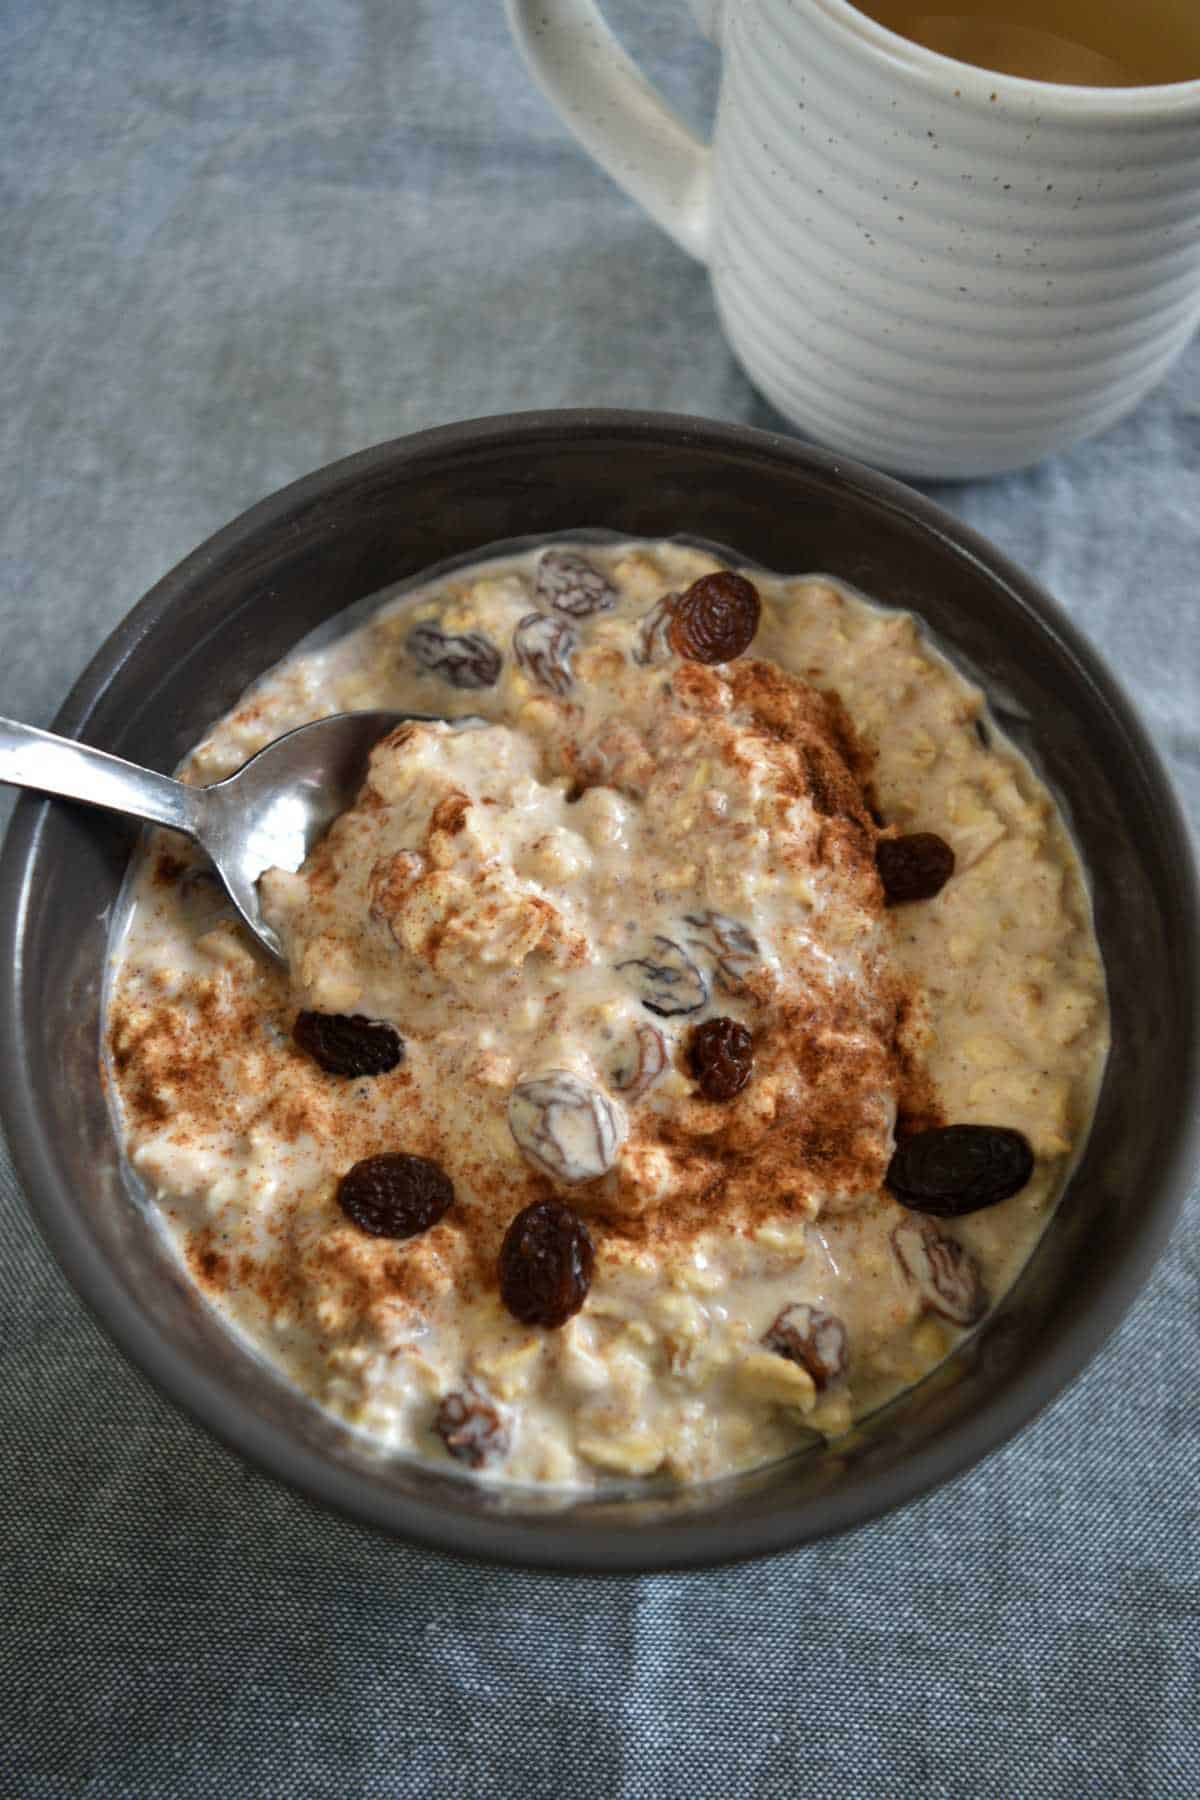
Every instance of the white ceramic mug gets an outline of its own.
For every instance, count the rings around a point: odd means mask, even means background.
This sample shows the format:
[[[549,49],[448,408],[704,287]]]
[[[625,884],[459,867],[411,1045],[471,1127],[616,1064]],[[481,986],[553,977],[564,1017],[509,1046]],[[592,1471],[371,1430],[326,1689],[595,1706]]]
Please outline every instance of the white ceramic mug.
[[[801,430],[831,447],[899,473],[963,478],[1022,466],[1112,424],[1159,380],[1200,321],[1200,80],[1142,88],[1089,88],[1018,79],[952,60],[887,31],[842,0],[691,0],[702,26],[723,43],[722,84],[712,149],[691,134],[626,56],[591,0],[507,0],[512,30],[537,80],[588,150],[683,248],[709,265],[719,315],[731,344],[759,389]]]

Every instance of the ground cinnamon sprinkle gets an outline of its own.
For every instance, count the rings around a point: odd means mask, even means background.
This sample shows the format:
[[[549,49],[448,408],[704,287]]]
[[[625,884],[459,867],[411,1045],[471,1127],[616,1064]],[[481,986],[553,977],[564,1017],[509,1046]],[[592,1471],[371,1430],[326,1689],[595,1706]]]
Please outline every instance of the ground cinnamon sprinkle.
[[[156,885],[165,887],[173,885],[185,874],[188,864],[181,858],[167,851],[162,851],[157,855],[154,865],[153,879]]]
[[[715,1105],[693,1093],[665,1106],[650,1100],[638,1107],[623,1169],[636,1172],[639,1153],[654,1149],[669,1159],[674,1177],[662,1202],[648,1205],[621,1171],[574,1194],[601,1234],[676,1254],[701,1232],[750,1230],[771,1217],[815,1216],[823,1207],[852,1205],[880,1187],[895,1109],[907,1119],[932,1117],[937,1098],[901,1027],[913,1004],[881,964],[868,983],[853,977],[797,1000],[760,968],[748,969],[742,991],[754,1006],[755,1080],[737,1101]],[[544,1176],[522,1165],[470,1155],[470,1139],[446,1142],[406,1066],[375,1081],[370,1110],[359,1110],[347,1085],[318,1071],[289,1040],[293,1003],[278,975],[258,967],[252,981],[193,981],[184,1008],[165,1010],[134,1028],[116,1019],[110,1046],[128,1109],[138,1130],[214,1121],[235,1099],[245,1131],[266,1129],[281,1146],[317,1141],[336,1171],[391,1147],[437,1154],[463,1191],[451,1253],[458,1283],[494,1289],[498,1243],[513,1213],[556,1191]],[[839,702],[764,662],[748,659],[721,670],[685,664],[666,685],[672,699],[645,739],[624,725],[605,750],[584,751],[560,735],[551,756],[574,771],[603,762],[639,771],[634,788],[681,747],[705,746],[735,773],[763,769],[779,857],[832,871],[853,895],[865,930],[878,923],[884,907],[872,856],[876,832],[864,788],[873,762]],[[415,1248],[396,1254],[385,1244],[343,1245],[332,1197],[325,1206],[332,1237],[305,1245],[306,1277],[337,1289],[345,1306],[362,1312],[390,1293],[420,1306],[435,1299]],[[420,852],[393,858],[371,877],[371,908],[385,920],[407,901],[443,842],[463,836],[473,808],[470,795],[454,787],[433,806]],[[348,817],[318,846],[305,872],[311,897],[321,916],[335,914],[338,860],[351,825]],[[247,1259],[216,1253],[206,1228],[191,1245],[197,1275],[209,1289],[244,1278]],[[262,1265],[257,1288],[265,1302],[278,1305],[294,1286],[295,1240],[288,1240]],[[789,809],[808,802],[821,819],[807,839],[797,837]],[[429,929],[422,953],[434,969],[448,941],[446,921]],[[500,910],[493,900],[480,908],[484,931],[496,928]],[[262,1080],[243,1084],[237,1073],[250,1060],[262,1066]],[[557,729],[579,724],[578,712],[560,704]],[[416,741],[408,724],[389,741],[398,750]],[[530,900],[554,923],[559,915],[542,900]],[[159,858],[160,878],[175,877],[168,858]],[[379,812],[380,797],[369,789],[369,812]]]

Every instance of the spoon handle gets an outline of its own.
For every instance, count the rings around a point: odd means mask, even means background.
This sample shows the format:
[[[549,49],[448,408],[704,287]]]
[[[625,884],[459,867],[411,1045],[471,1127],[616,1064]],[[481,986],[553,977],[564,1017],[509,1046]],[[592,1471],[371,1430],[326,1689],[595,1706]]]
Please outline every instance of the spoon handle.
[[[0,718],[0,782],[56,795],[114,810],[195,836],[199,822],[199,792],[158,773],[140,767],[92,747],[32,727],[24,723]]]

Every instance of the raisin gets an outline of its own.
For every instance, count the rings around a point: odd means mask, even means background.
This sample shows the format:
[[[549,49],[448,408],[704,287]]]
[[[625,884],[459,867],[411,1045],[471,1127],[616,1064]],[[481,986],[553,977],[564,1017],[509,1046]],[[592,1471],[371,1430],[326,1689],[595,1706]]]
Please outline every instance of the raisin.
[[[689,1048],[690,1066],[705,1098],[715,1101],[731,1100],[747,1085],[753,1069],[753,1039],[746,1026],[728,1017],[716,1017],[702,1022],[693,1033]]]
[[[844,1324],[838,1317],[806,1303],[793,1303],[780,1312],[762,1339],[765,1348],[802,1366],[808,1371],[818,1389],[822,1390],[845,1372],[848,1360],[847,1335]]]
[[[892,1245],[902,1269],[916,1287],[927,1307],[956,1324],[964,1326],[974,1323],[987,1307],[978,1266],[968,1251],[954,1239],[941,1235],[926,1223],[913,1221],[899,1225],[892,1233]]]
[[[597,1179],[614,1166],[625,1133],[619,1109],[598,1089],[567,1071],[550,1071],[546,1075],[521,1081],[513,1090],[508,1103],[508,1122],[513,1138],[526,1157],[551,1177],[572,1185]]]
[[[309,1055],[328,1073],[351,1077],[373,1076],[385,1073],[396,1067],[404,1057],[404,1043],[396,1030],[388,1024],[369,1020],[361,1016],[301,1011],[296,1018],[292,1035],[297,1046]]]
[[[670,627],[670,641],[679,654],[706,664],[716,664],[733,660],[747,650],[758,629],[761,605],[757,589],[745,578],[727,570],[699,577],[684,593],[674,607]]]
[[[339,1183],[336,1197],[344,1213],[359,1228],[372,1236],[405,1239],[421,1234],[440,1220],[454,1202],[453,1184],[440,1165],[428,1159],[402,1152],[389,1152],[357,1161]]]
[[[438,1407],[433,1426],[450,1455],[476,1469],[486,1462],[500,1458],[507,1453],[509,1442],[508,1430],[497,1409],[475,1390],[445,1394]]]
[[[906,1138],[896,1147],[885,1177],[886,1185],[902,1204],[914,1211],[942,1217],[954,1217],[981,1210],[1011,1197],[1027,1184],[1034,1170],[1034,1154],[1025,1135],[1011,1128],[970,1124],[927,1129]]]
[[[612,1075],[613,1083],[628,1101],[636,1100],[656,1081],[667,1065],[667,1051],[663,1035],[654,1027],[646,1022],[635,1026],[633,1052],[623,1052],[617,1062]]]
[[[633,661],[643,666],[666,662],[673,656],[670,634],[671,622],[680,596],[672,591],[661,598],[639,623],[632,647]]]
[[[617,965],[618,970],[637,971],[632,977],[644,1007],[660,1016],[673,1016],[697,1011],[707,1003],[709,996],[708,984],[702,972],[676,943],[662,936],[655,936],[651,941],[652,952],[641,958],[628,960]]]
[[[884,887],[888,906],[929,899],[938,894],[954,873],[955,857],[952,848],[937,834],[924,832],[880,840],[876,848],[876,865]]]
[[[685,915],[685,921],[698,934],[689,940],[689,947],[703,949],[715,960],[715,984],[724,992],[736,995],[745,992],[745,977],[759,960],[759,946],[751,933],[734,919],[716,911],[710,910],[693,915]]]
[[[557,610],[577,619],[612,609],[616,602],[616,592],[602,572],[578,554],[566,551],[548,550],[542,554],[537,570],[536,589],[539,597]]]
[[[588,1230],[577,1213],[556,1199],[530,1204],[512,1220],[502,1244],[499,1259],[500,1294],[507,1309],[523,1324],[557,1328],[581,1309],[590,1287],[594,1268],[594,1250]]]
[[[440,677],[455,688],[469,690],[489,688],[497,682],[502,664],[501,654],[484,634],[476,632],[460,635],[446,634],[430,622],[416,625],[405,640],[408,652],[421,668]]]
[[[536,612],[527,615],[518,622],[513,634],[513,651],[516,662],[532,680],[561,696],[565,695],[573,684],[571,657],[578,643],[577,635],[567,620]]]

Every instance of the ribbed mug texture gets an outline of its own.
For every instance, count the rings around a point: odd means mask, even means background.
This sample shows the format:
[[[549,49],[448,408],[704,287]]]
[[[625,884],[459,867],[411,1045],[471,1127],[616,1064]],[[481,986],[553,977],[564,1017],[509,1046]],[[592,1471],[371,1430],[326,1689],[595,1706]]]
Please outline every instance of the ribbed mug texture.
[[[718,307],[728,336],[753,379],[781,411],[822,442],[879,465],[917,474],[971,476],[1021,466],[1106,426],[1134,405],[1184,347],[1200,315],[1200,104],[1165,104],[1189,89],[1090,92],[1012,81],[917,50],[888,54],[885,34],[834,0],[744,0],[727,8],[722,23],[724,69],[715,138],[710,263]]]

